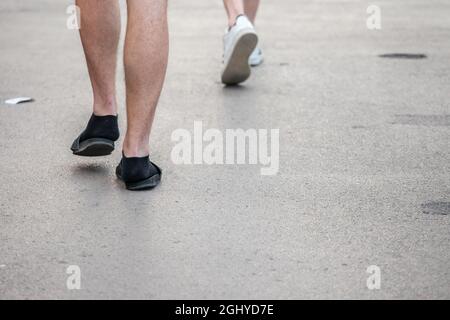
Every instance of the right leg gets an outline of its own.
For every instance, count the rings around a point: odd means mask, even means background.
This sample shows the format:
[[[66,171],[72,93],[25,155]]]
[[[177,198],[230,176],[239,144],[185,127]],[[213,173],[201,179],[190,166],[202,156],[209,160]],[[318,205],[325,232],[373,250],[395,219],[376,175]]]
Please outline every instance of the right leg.
[[[244,0],[244,10],[245,14],[249,19],[252,23],[254,25],[260,2],[260,0]],[[249,62],[251,66],[256,66],[260,65],[263,61],[263,56],[262,51],[260,48],[256,48],[252,53],[249,59]]]
[[[124,140],[123,151],[126,156],[135,157],[149,156],[149,139],[157,105],[162,89],[168,61],[168,48],[169,44],[167,18],[167,0],[128,0],[128,21],[124,52],[127,110],[127,132]]]
[[[81,24],[80,35],[85,55],[93,92],[93,113],[86,128],[74,142],[71,148],[74,154],[82,156],[101,156],[110,154],[114,149],[114,143],[119,137],[119,131],[117,121],[117,108],[115,88],[115,78],[117,58],[117,51],[120,33],[120,13],[118,0],[77,0],[76,4],[80,9],[80,18]]]
[[[260,0],[244,0],[244,11],[247,16],[254,25],[255,23],[256,16],[259,6]]]
[[[149,137],[156,109],[163,85],[168,59],[168,47],[167,0],[127,0],[128,10],[128,19],[127,32],[125,40],[124,59],[126,87],[127,113],[127,132],[124,140],[122,160],[116,170],[116,174],[120,180],[124,181],[127,189],[132,190],[141,190],[155,187],[161,180],[161,169],[149,160]]]

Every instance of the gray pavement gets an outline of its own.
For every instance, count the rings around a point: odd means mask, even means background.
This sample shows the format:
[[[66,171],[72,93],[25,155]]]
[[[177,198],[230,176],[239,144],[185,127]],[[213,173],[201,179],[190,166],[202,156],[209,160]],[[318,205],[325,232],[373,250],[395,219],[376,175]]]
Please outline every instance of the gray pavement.
[[[120,158],[120,150],[108,158],[88,159],[73,157],[68,148],[90,116],[91,92],[77,31],[66,29],[68,1],[2,0],[0,6],[0,237],[0,299],[60,299],[131,298],[144,299],[279,299],[316,298],[413,299],[450,298],[450,104],[449,100],[450,42],[450,2],[443,0],[377,1],[382,11],[382,30],[366,29],[368,1],[334,1],[264,0],[257,25],[266,59],[244,86],[224,89],[219,80],[225,17],[220,1],[171,1],[170,8],[171,52],[168,74],[151,140],[152,157],[164,170],[163,184],[151,192],[128,193],[116,179],[113,171]],[[209,128],[280,128],[280,170],[277,176],[261,176],[257,166],[174,165],[171,159],[171,133],[178,128],[192,129],[194,121],[201,121]],[[81,290],[66,289],[66,267],[77,264],[81,270]],[[370,264],[381,267],[381,289],[369,290],[366,284]],[[118,72],[121,130],[125,126],[123,69],[120,65]],[[427,59],[388,59],[377,55],[397,52],[427,54]],[[37,100],[33,103],[14,106],[3,104],[5,99],[28,94]]]

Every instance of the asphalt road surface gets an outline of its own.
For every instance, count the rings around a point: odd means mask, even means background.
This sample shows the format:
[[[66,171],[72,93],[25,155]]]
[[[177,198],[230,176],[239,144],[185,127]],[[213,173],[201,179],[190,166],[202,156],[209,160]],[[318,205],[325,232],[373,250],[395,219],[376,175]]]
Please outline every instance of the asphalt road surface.
[[[68,147],[86,123],[91,111],[91,91],[78,33],[66,27],[68,1],[1,0],[0,11],[0,298],[55,299],[135,298],[140,299],[239,299],[358,298],[371,299],[450,298],[450,75],[450,3],[445,0],[378,1],[382,17],[380,31],[366,28],[368,1],[335,1],[263,0],[257,26],[266,60],[243,86],[225,89],[220,82],[222,39],[226,21],[221,1],[171,1],[170,6],[171,49],[168,73],[151,140],[151,158],[165,170],[162,185],[149,192],[128,193],[116,179],[113,171],[121,156],[120,149],[108,158],[88,159],[73,156]],[[259,165],[176,165],[171,158],[171,134],[177,129],[193,130],[194,121],[202,121],[205,128],[230,129],[280,129],[279,174],[263,177]],[[121,131],[125,124],[123,68],[119,62],[118,75]],[[80,290],[67,288],[68,266],[80,267]],[[367,285],[371,265],[380,272],[380,288],[371,290]],[[7,105],[3,100],[23,95],[35,98],[31,104]],[[379,55],[397,53],[427,55],[383,57]]]

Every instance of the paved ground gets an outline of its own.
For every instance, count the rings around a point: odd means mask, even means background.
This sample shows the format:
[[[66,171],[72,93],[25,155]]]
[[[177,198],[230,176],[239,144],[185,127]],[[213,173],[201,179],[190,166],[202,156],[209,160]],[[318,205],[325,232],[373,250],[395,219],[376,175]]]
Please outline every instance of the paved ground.
[[[264,1],[258,25],[267,62],[255,70],[253,78],[241,88],[225,89],[219,82],[224,16],[220,1],[173,1],[170,8],[171,54],[169,70],[152,137],[152,158],[164,168],[164,183],[152,192],[132,193],[125,191],[112,174],[121,152],[104,159],[83,159],[72,156],[68,148],[90,115],[91,94],[77,32],[66,29],[66,1],[2,0],[0,7],[0,99],[30,94],[36,102],[15,106],[0,103],[0,298],[140,298],[260,298],[264,299],[325,298],[450,298],[450,110],[449,97],[450,25],[448,0],[378,1],[382,11],[382,30],[372,32],[365,27],[367,1]],[[192,129],[194,120],[202,120],[208,128],[280,128],[280,173],[274,177],[260,176],[258,166],[182,166],[171,163],[171,132],[178,128]],[[66,290],[66,267],[77,264],[82,271],[81,290]],[[371,265],[381,267],[381,290],[366,289],[367,267]],[[427,54],[427,59],[387,59],[377,55],[396,52]],[[119,85],[122,129],[124,124],[123,84]],[[118,81],[122,83],[123,71],[120,67]]]

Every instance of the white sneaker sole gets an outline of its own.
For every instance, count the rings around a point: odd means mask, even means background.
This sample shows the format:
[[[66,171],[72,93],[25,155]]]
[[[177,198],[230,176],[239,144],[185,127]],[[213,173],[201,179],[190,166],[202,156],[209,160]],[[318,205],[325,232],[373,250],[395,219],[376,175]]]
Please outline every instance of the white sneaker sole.
[[[225,64],[222,74],[222,83],[229,85],[234,85],[243,82],[249,78],[251,73],[251,69],[249,63],[249,58],[253,51],[256,47],[258,42],[258,38],[256,33],[252,30],[242,30],[237,36],[235,41],[232,46],[232,52]]]

